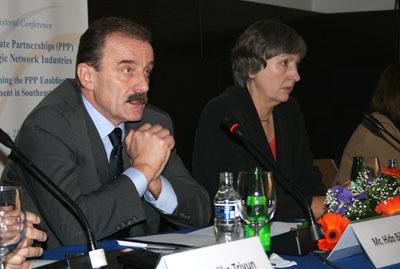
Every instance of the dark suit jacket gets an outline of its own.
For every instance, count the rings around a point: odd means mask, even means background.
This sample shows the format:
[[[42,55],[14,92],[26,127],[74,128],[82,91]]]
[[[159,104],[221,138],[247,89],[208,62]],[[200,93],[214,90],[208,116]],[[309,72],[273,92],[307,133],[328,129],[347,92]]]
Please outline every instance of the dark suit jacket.
[[[17,147],[57,185],[67,193],[79,206],[85,215],[97,240],[103,239],[127,227],[131,227],[130,234],[134,235],[159,232],[160,213],[142,198],[138,194],[134,185],[128,177],[121,175],[116,180],[108,181],[108,163],[104,147],[96,128],[83,104],[80,90],[77,90],[73,80],[67,80],[42,100],[36,108],[26,118],[15,141]],[[1,177],[7,185],[23,185],[25,189],[23,204],[25,209],[39,214],[42,218],[43,226],[48,232],[47,248],[70,244],[81,244],[87,242],[83,230],[76,218],[45,188],[39,183],[15,161],[9,161]],[[208,222],[210,211],[209,199],[205,190],[192,178],[174,149],[167,165],[162,174],[169,180],[177,196],[178,206],[172,215],[163,215],[163,217],[180,228],[197,227],[205,226]],[[162,125],[173,133],[172,121],[166,113],[152,106],[147,105],[141,122],[126,123],[126,129],[137,128],[145,122]],[[124,166],[129,168],[130,162],[125,150]]]
[[[247,171],[256,166],[262,166],[243,145],[242,141],[227,131],[222,122],[223,117],[227,116],[232,120],[240,125],[245,135],[262,153],[272,163],[290,180],[290,184],[295,184],[305,196],[310,205],[313,195],[325,195],[326,189],[322,182],[320,174],[313,169],[313,157],[309,147],[308,138],[305,127],[303,116],[296,100],[291,96],[287,102],[279,104],[273,111],[275,128],[276,150],[277,161],[275,162],[255,107],[247,89],[235,87],[230,87],[220,95],[207,103],[201,115],[197,129],[193,157],[193,175],[208,191],[212,201],[217,191],[219,183],[219,172],[228,171],[233,172],[236,180],[239,171]],[[277,207],[274,220],[305,218],[302,205],[278,184],[275,184],[277,193]],[[275,182],[284,180],[275,175]]]

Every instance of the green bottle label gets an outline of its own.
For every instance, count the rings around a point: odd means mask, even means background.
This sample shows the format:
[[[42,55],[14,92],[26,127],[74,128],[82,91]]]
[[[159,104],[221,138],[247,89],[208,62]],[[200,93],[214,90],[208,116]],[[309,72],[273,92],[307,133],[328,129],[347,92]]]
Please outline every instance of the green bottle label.
[[[266,205],[267,203],[267,198],[264,196],[248,196],[247,199],[247,204],[248,206],[261,205]]]
[[[268,199],[264,196],[248,196],[247,199],[247,217],[249,221],[254,222],[259,221],[257,222],[265,221],[267,218],[268,212],[267,203]]]

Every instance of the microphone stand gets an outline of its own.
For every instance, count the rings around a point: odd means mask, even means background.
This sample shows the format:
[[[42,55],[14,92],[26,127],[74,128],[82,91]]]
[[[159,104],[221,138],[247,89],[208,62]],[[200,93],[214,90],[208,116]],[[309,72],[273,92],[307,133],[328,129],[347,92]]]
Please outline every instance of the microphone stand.
[[[66,193],[60,188],[45,174],[36,166],[22,153],[19,150],[15,145],[9,136],[0,128],[0,143],[12,150],[11,155],[10,153],[9,158],[21,163],[24,167],[38,179],[40,183],[50,190],[56,197],[58,199],[71,211],[77,216],[82,225],[85,229],[88,239],[88,245],[90,261],[93,268],[98,268],[107,265],[105,254],[103,249],[98,249],[98,245],[95,239],[92,231],[86,217],[85,216],[82,211],[67,193]]]
[[[230,120],[226,117],[224,117],[224,125],[228,127],[229,131],[235,135],[240,138],[244,145],[251,154],[266,168],[270,168],[274,174],[275,174],[279,177],[274,177],[280,185],[290,193],[292,194],[295,193],[298,199],[302,200],[307,210],[309,223],[309,227],[308,234],[304,234],[304,230],[300,231],[300,234],[294,231],[286,233],[285,234],[276,236],[282,238],[282,248],[279,253],[294,255],[305,255],[310,251],[316,248],[316,241],[323,237],[320,231],[320,227],[315,221],[314,214],[311,208],[305,198],[303,194],[296,188],[292,186],[286,176],[277,169],[275,167],[270,161],[262,155],[258,148],[253,145],[240,130],[240,126],[237,124],[232,124]],[[295,237],[297,247],[289,249],[288,251],[284,251],[287,247],[283,241],[290,240],[294,235]],[[313,242],[304,242],[304,248],[299,248],[299,240],[305,241],[309,241],[308,236]],[[277,179],[281,178],[288,184],[285,184],[281,181]],[[274,247],[272,243],[271,241],[271,247]],[[270,238],[273,240],[274,236]]]
[[[374,126],[388,135],[395,141],[400,145],[400,141],[395,137],[385,128],[384,127],[381,122],[380,122],[374,117],[369,113],[365,111],[362,112],[362,113],[365,118],[366,119]]]

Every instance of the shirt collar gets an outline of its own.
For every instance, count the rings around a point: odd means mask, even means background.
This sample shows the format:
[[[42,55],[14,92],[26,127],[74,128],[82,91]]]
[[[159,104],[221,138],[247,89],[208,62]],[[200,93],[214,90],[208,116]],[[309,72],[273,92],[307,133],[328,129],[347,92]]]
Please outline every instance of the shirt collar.
[[[82,97],[84,105],[89,114],[90,117],[94,123],[97,130],[102,140],[104,139],[117,127],[121,128],[122,132],[122,139],[124,139],[125,135],[124,122],[122,122],[119,126],[115,126],[97,110],[96,109],[87,99],[82,92]]]

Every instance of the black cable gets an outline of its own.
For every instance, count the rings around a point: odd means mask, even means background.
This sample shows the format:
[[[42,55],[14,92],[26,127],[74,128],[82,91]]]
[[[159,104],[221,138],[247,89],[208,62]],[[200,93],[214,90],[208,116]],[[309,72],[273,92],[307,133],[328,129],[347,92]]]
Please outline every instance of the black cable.
[[[339,269],[344,269],[344,267],[342,267],[330,261],[323,255],[315,251],[311,252],[313,253],[317,256],[326,264],[334,268]]]

